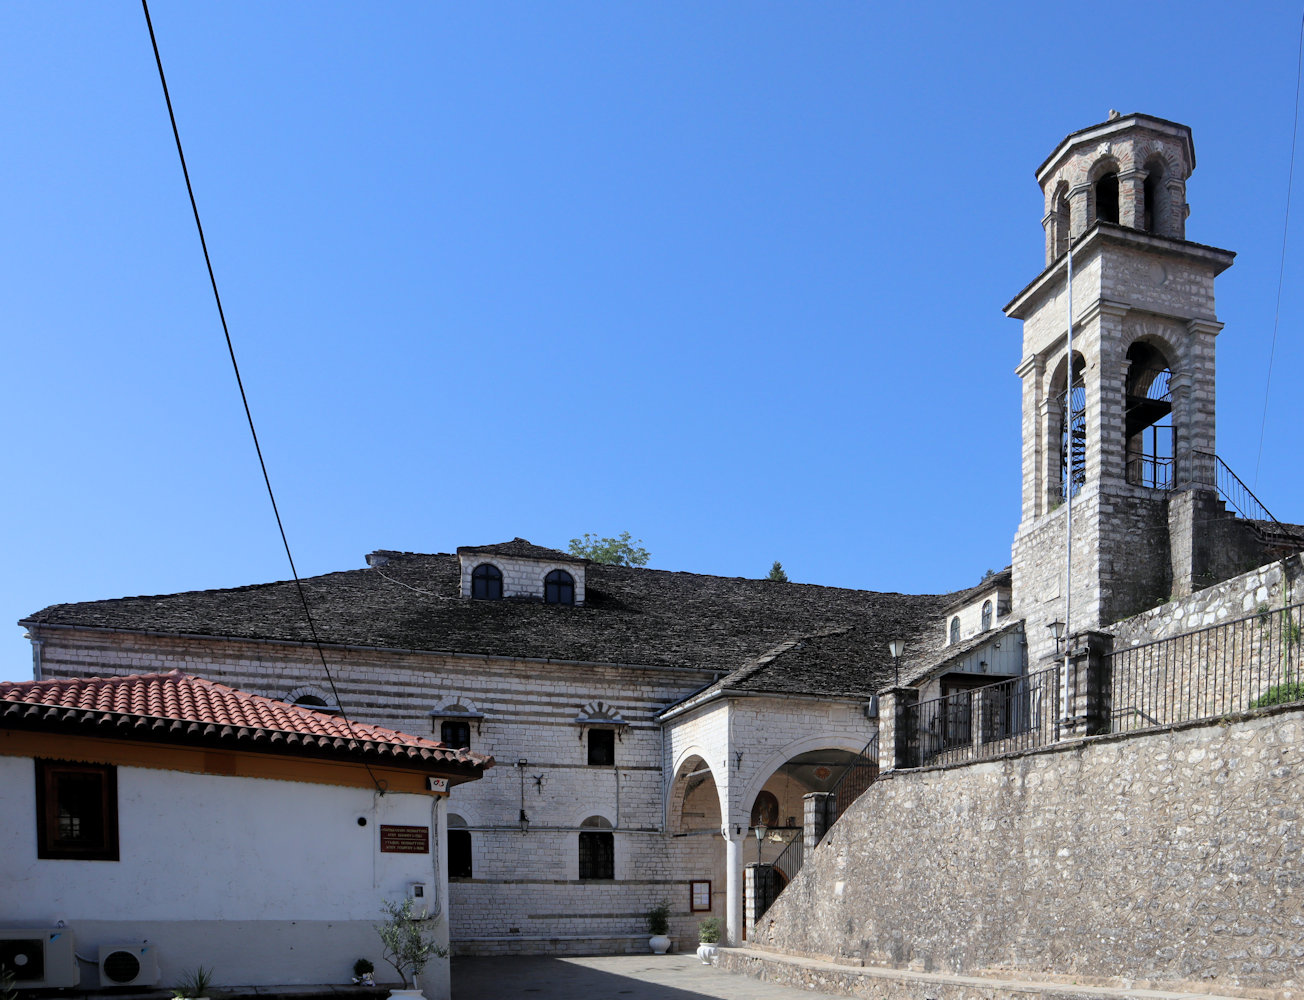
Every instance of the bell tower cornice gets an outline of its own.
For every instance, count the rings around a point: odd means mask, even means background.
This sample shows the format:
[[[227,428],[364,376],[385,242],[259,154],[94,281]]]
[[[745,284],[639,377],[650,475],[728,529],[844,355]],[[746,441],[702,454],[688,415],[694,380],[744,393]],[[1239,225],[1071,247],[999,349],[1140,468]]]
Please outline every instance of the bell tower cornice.
[[[1234,252],[1198,243],[1141,232],[1116,224],[1098,222],[1081,237],[1074,240],[1075,269],[1081,270],[1095,254],[1107,247],[1126,247],[1152,254],[1190,262],[1210,271],[1214,277],[1231,266],[1236,256]],[[1026,286],[1003,308],[1006,315],[1016,319],[1026,319],[1040,304],[1047,294],[1057,292],[1064,282],[1067,265],[1066,257],[1061,255]]]

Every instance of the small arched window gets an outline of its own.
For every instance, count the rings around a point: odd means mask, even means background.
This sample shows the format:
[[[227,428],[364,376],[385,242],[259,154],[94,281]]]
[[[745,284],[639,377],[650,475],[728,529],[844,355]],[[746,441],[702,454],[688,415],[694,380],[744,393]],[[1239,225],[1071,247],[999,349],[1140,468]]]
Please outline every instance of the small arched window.
[[[949,640],[951,644],[959,643],[960,637],[960,618],[957,616],[952,618],[950,625]]]
[[[1096,220],[1117,224],[1119,220],[1119,180],[1117,172],[1109,171],[1099,178],[1094,187]]]
[[[578,877],[582,880],[614,879],[614,836],[609,822],[600,816],[592,816],[582,821],[578,841]]]
[[[473,878],[472,841],[471,834],[464,819],[459,815],[450,813],[447,819],[448,875],[450,879],[463,878]]]
[[[502,574],[498,567],[490,563],[482,563],[474,568],[472,575],[472,598],[480,600],[501,600],[503,596],[503,581]]]
[[[554,604],[573,605],[575,600],[574,583],[571,573],[558,569],[548,573],[545,578],[545,603]]]
[[[981,627],[983,631],[990,629],[992,625],[993,606],[991,601],[989,600],[984,602],[981,613]]]

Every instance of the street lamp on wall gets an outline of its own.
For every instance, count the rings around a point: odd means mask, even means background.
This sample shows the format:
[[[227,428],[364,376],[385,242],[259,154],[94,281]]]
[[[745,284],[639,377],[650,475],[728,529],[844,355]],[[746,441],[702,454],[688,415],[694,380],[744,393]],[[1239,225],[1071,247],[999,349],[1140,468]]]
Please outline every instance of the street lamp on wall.
[[[1063,637],[1065,626],[1065,622],[1056,620],[1047,625],[1052,632],[1056,642],[1056,655],[1059,656],[1060,646],[1060,642]]]
[[[889,650],[894,660],[895,678],[895,684],[899,686],[900,682],[899,661],[904,649],[904,641],[900,639],[895,639],[889,642]]]

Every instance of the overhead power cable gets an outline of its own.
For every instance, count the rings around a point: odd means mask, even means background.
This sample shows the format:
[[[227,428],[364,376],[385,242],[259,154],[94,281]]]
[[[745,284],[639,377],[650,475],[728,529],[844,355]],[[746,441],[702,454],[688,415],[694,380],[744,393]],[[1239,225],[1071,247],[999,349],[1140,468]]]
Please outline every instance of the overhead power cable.
[[[326,659],[321,641],[296,567],[259,442],[250,406],[242,380],[217,283],[184,153],[147,1],[141,0],[179,158],[218,314],[224,334],[227,348],[265,485],[310,634],[337,706],[351,737],[361,743],[348,716]],[[377,789],[382,795],[386,790],[385,783],[378,779],[364,759],[363,764]]]
[[[1297,50],[1297,75],[1292,130],[1292,137],[1289,169],[1278,284],[1267,378],[1265,386],[1265,397],[1254,483],[1257,489],[1265,438],[1269,393],[1277,338],[1283,285],[1292,190],[1300,105],[1301,73],[1304,68],[1304,14],[1302,12]]]

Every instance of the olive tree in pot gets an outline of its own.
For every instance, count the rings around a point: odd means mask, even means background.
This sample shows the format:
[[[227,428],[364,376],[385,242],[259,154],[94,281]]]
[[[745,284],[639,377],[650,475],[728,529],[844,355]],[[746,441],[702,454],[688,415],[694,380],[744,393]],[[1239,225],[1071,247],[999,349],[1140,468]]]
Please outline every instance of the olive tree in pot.
[[[647,928],[650,934],[649,944],[653,953],[658,955],[665,954],[669,949],[671,942],[667,935],[670,914],[668,905],[663,902],[653,907],[647,914]]]
[[[702,963],[708,965],[713,964],[713,959],[717,952],[717,947],[720,936],[720,921],[718,917],[710,917],[699,921],[699,946],[697,954]]]
[[[424,998],[421,990],[415,987],[415,981],[433,957],[446,958],[449,951],[427,937],[425,924],[414,915],[414,900],[409,898],[400,903],[388,900],[382,902],[382,911],[386,920],[375,926],[381,941],[383,957],[398,973],[403,983],[403,989],[391,989],[390,997]]]

